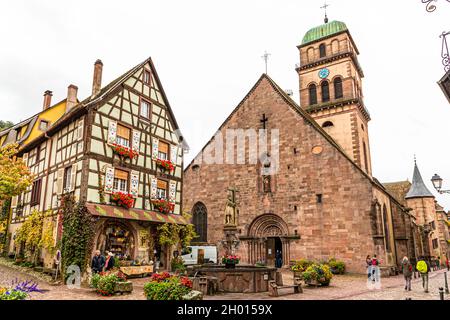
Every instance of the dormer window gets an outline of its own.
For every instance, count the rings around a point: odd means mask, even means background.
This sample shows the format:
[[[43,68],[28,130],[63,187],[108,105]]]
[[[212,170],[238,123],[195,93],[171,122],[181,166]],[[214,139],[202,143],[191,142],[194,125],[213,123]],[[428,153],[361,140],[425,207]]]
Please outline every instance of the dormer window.
[[[41,119],[39,126],[39,130],[42,131],[46,131],[48,129],[49,123],[48,121],[42,120]]]

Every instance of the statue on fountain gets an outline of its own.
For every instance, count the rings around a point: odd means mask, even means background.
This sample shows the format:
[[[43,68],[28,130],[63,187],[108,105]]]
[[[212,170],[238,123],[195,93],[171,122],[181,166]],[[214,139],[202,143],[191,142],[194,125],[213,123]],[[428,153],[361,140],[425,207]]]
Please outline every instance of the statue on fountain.
[[[227,255],[233,255],[238,246],[240,242],[237,236],[238,217],[238,213],[236,197],[237,192],[236,188],[229,188],[228,191],[227,204],[226,202],[224,225],[224,240],[220,241],[225,250]]]

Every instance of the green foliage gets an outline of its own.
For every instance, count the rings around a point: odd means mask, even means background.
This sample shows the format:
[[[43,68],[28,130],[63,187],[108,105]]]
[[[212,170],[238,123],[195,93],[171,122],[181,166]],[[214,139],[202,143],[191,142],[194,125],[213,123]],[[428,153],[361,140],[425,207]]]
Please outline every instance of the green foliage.
[[[314,263],[313,261],[305,259],[301,259],[297,261],[296,260],[294,264],[291,268],[292,271],[299,272],[303,272],[310,266]]]
[[[331,258],[328,262],[328,264],[333,274],[344,274],[346,269],[345,263],[342,261],[336,260],[335,258]]]
[[[11,127],[14,126],[14,123],[10,121],[6,121],[0,120],[0,131],[2,131],[3,130]]]
[[[181,257],[177,257],[173,259],[172,259],[171,263],[172,271],[178,271],[182,272],[186,271],[186,267],[182,258]]]
[[[62,237],[61,248],[62,266],[63,274],[67,274],[66,269],[72,265],[76,265],[80,268],[81,272],[85,272],[89,263],[91,253],[93,244],[95,221],[93,217],[88,211],[84,203],[75,203],[74,197],[71,195],[66,195],[62,198],[63,214],[63,227],[64,231]]]
[[[5,201],[24,192],[26,189],[33,182],[33,176],[21,158],[16,157],[19,148],[19,144],[7,144],[6,146],[0,147],[0,206]]]
[[[0,288],[0,300],[25,300],[28,296],[28,294],[26,292],[14,289]]]
[[[98,287],[98,283],[101,278],[101,275],[97,273],[96,273],[92,275],[90,284],[92,288],[97,289]]]
[[[190,288],[182,284],[180,278],[176,277],[172,277],[162,281],[153,281],[149,282],[144,285],[144,293],[148,300],[182,300],[182,297],[191,291]]]
[[[159,245],[176,245],[180,251],[182,247],[190,246],[191,240],[199,236],[195,232],[195,227],[191,224],[184,225],[174,224],[165,223],[157,228],[159,235]],[[189,222],[190,216],[184,213],[184,218]]]
[[[111,295],[115,293],[115,286],[119,281],[119,277],[115,274],[107,274],[109,275],[102,276],[98,279],[96,288],[99,293],[103,295]]]
[[[307,268],[305,272],[303,272],[303,278],[307,283],[310,281],[316,281],[323,286],[328,286],[333,276],[331,272],[330,267],[326,265],[313,264]]]

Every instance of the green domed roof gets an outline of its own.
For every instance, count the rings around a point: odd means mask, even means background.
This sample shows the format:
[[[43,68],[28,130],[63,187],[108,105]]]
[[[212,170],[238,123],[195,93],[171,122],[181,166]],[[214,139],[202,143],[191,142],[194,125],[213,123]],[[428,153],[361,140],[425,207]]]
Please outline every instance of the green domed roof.
[[[319,40],[320,39],[327,37],[334,34],[340,33],[340,32],[348,30],[348,29],[345,23],[338,21],[332,21],[332,22],[321,25],[310,30],[306,33],[302,41],[302,45]]]

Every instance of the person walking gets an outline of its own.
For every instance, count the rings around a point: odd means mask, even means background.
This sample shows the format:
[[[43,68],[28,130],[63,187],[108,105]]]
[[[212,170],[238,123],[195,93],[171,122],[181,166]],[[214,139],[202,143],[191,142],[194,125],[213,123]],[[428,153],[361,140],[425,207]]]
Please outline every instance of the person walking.
[[[377,279],[376,278],[376,274],[378,269],[379,263],[378,259],[376,255],[377,254],[374,254],[371,260],[371,267],[372,271],[371,274],[372,278],[372,282],[375,283]]]
[[[412,265],[407,257],[405,256],[402,261],[402,272],[404,276],[405,280],[405,291],[411,291],[411,287],[412,273],[413,269]]]
[[[429,292],[428,288],[430,265],[424,258],[425,257],[420,257],[420,258],[417,264],[416,268],[420,273],[421,275],[423,288],[425,293],[427,293]]]
[[[367,255],[366,260],[366,265],[368,278],[370,278],[372,273],[372,267],[371,269],[372,264],[372,260],[370,256],[371,255]]]
[[[110,269],[114,268],[115,263],[114,254],[112,252],[108,252],[108,257],[106,259],[104,267],[104,270],[107,271],[112,270]]]
[[[446,259],[446,263],[447,271],[450,271],[450,263],[448,257]]]
[[[93,273],[98,273],[102,272],[103,268],[105,264],[105,257],[102,255],[101,254],[100,250],[96,250],[95,253],[94,257],[92,258],[91,267]]]

